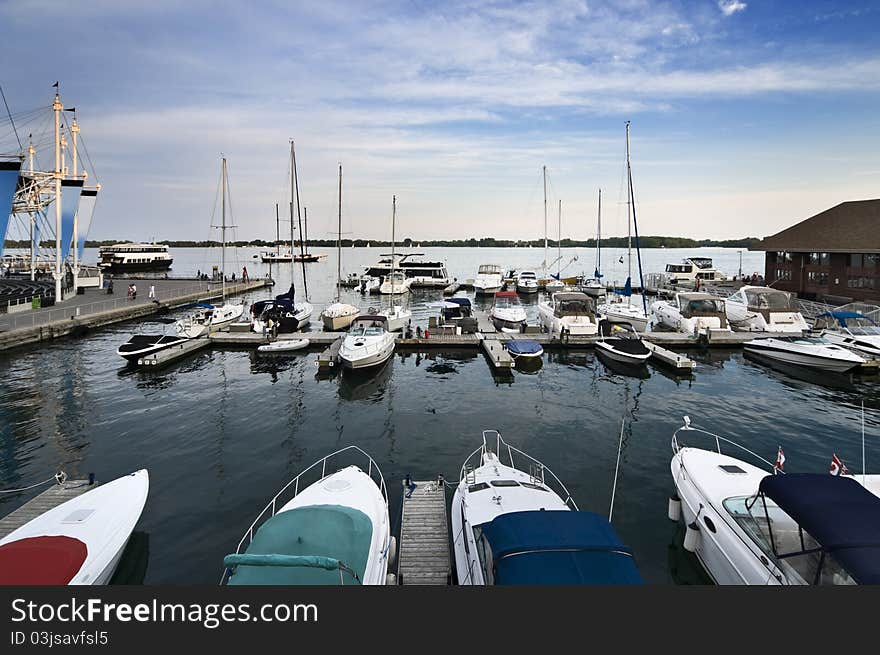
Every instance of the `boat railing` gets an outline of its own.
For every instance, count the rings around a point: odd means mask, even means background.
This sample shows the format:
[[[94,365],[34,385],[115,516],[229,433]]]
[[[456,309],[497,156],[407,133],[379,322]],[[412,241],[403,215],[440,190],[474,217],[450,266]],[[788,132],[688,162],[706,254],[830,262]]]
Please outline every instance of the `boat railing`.
[[[715,441],[716,451],[722,455],[721,443],[723,442],[740,450],[750,455],[759,461],[769,466],[774,473],[781,471],[773,463],[749,449],[734,441],[700,428],[692,426],[689,416],[683,416],[684,424],[673,433],[671,443],[673,454],[677,454],[685,445],[679,441],[679,433],[684,432],[691,434],[701,435]]]
[[[496,430],[484,430],[482,433],[483,441],[482,445],[467,456],[461,468],[460,475],[460,480],[467,481],[473,479],[475,469],[482,464],[484,455],[489,452],[494,453],[502,463],[502,452],[507,454],[507,465],[518,470],[526,470],[515,465],[514,453],[524,459],[528,465],[528,470],[532,483],[549,487],[562,498],[566,504],[577,510],[577,505],[565,485],[553,471],[539,460],[507,443],[503,438],[500,432]],[[494,439],[494,449],[490,443]]]
[[[234,553],[238,554],[251,543],[258,527],[267,520],[275,516],[278,509],[298,496],[301,490],[312,484],[319,482],[340,469],[334,467],[328,471],[328,464],[332,459],[337,458],[344,454],[359,454],[366,458],[367,468],[366,473],[379,487],[381,493],[387,505],[388,499],[387,486],[380,468],[370,455],[357,446],[351,445],[338,450],[316,461],[283,486],[257,516],[245,532],[238,544]],[[315,474],[320,467],[320,477],[304,486],[300,484],[303,477],[310,473]],[[229,570],[225,568],[220,584],[224,584],[230,574]],[[289,494],[292,487],[292,495]]]

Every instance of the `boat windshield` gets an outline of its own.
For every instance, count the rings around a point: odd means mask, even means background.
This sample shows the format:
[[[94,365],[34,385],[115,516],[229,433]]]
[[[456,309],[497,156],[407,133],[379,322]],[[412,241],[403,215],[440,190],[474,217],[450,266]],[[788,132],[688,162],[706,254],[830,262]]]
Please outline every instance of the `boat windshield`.
[[[693,267],[689,264],[666,264],[666,273],[688,273],[692,272]]]
[[[537,278],[535,273],[530,271],[524,271],[519,273],[519,279],[536,280]]]
[[[797,524],[791,517],[768,498],[750,496],[730,497],[723,501],[724,508],[750,538],[782,571],[790,582],[801,584],[828,584],[855,584],[854,580],[831,554],[827,552],[823,555],[820,544]],[[779,557],[777,553],[783,555],[792,554],[786,557]]]
[[[518,297],[501,296],[503,297],[496,297],[495,302],[495,307],[501,309],[506,309],[522,307]]]
[[[355,336],[380,336],[385,332],[381,327],[357,325],[351,328],[350,335]]]
[[[483,275],[500,275],[501,271],[500,267],[497,265],[481,265],[478,270],[478,274]]]
[[[771,311],[797,311],[793,303],[789,294],[782,291],[774,290],[745,290],[748,308],[758,310],[765,309]]]
[[[682,312],[689,316],[721,313],[725,312],[723,300],[707,298],[705,299],[692,299],[687,301]]]
[[[865,336],[876,335],[880,335],[880,326],[873,325],[869,325],[854,327],[850,326],[848,321],[847,324],[851,332],[855,335]]]

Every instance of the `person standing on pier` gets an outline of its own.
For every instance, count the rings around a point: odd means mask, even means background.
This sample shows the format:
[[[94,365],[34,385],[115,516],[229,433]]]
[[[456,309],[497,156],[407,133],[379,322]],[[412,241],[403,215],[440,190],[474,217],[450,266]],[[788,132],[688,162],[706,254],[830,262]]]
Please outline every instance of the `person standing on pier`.
[[[246,267],[247,266],[243,266],[242,273],[242,281],[244,282],[248,282],[249,278],[248,277],[248,273]]]
[[[155,290],[155,285],[151,284],[149,288],[148,298],[153,301],[156,297]]]
[[[136,299],[137,289],[135,282],[134,284],[133,282],[131,286],[132,292],[132,300],[134,300]]]

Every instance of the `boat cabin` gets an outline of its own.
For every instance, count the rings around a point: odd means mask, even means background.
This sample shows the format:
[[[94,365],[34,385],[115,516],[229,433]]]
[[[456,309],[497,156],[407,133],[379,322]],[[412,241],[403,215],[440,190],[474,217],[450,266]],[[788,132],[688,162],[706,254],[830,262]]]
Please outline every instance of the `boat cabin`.
[[[349,330],[349,334],[356,336],[378,336],[388,331],[388,321],[386,316],[378,315],[361,315],[353,321]]]
[[[682,316],[686,318],[703,317],[717,317],[721,319],[721,325],[725,326],[727,322],[724,300],[706,293],[679,293],[676,297],[677,305]]]
[[[501,309],[507,309],[520,307],[522,306],[517,292],[502,291],[496,292],[495,296],[494,307]]]
[[[869,336],[880,335],[880,307],[859,303],[853,303],[840,307],[830,312],[819,314],[816,318],[813,326],[815,330],[824,329],[847,332],[853,335],[862,336]]]
[[[580,292],[562,292],[553,294],[552,299],[553,312],[555,317],[560,318],[571,316],[587,316],[593,318],[595,317],[595,304],[593,299],[589,296]]]
[[[794,313],[799,312],[791,293],[767,287],[746,287],[730,295],[728,300],[748,306],[748,310],[764,315],[765,320],[769,320],[769,313],[789,312]]]
[[[484,264],[479,266],[478,271],[478,275],[502,275],[502,270],[501,266],[494,264]]]

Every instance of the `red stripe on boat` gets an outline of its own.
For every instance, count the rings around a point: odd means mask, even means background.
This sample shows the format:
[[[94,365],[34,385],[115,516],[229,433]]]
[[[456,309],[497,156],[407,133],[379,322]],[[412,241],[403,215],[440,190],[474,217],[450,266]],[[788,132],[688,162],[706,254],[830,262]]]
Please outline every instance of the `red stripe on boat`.
[[[41,536],[17,540],[0,546],[0,585],[67,585],[82,567],[87,555],[86,544],[75,538],[64,536]]]

